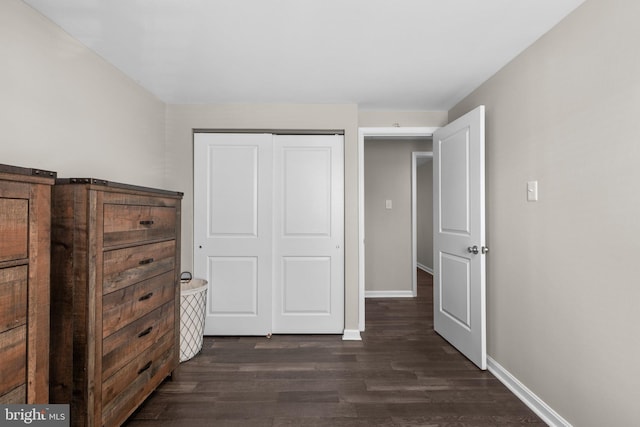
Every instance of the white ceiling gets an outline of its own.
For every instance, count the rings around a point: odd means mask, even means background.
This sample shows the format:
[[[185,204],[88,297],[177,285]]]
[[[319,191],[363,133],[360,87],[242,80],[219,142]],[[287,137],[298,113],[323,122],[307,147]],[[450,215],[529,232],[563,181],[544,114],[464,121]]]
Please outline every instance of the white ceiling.
[[[556,24],[585,0],[23,0],[167,103],[357,103],[362,110],[447,110],[478,86]]]

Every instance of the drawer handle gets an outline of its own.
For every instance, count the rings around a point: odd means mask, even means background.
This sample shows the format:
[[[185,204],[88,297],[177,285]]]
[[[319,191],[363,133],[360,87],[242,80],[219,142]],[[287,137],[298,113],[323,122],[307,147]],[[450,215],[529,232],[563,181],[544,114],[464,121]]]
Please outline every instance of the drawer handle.
[[[139,263],[139,265],[144,265],[149,264],[153,262],[154,262],[154,258],[149,258],[147,259],[141,260]]]
[[[138,338],[139,338],[143,337],[147,335],[152,331],[153,327],[151,326],[149,327],[140,333],[139,332]]]
[[[142,220],[138,223],[140,223],[140,225],[153,225],[154,223],[154,221],[152,220]]]
[[[142,374],[144,372],[150,368],[152,364],[152,361],[148,361],[143,367],[138,370],[138,375]]]
[[[150,292],[140,297],[138,301],[142,301],[150,299],[153,295],[153,292]]]

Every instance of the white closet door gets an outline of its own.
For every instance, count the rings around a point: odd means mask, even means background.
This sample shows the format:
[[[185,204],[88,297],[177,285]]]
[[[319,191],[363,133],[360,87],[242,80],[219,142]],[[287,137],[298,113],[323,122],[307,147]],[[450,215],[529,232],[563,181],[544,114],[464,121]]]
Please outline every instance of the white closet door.
[[[344,252],[343,137],[338,135],[276,135],[274,139],[274,236],[273,333],[342,333],[344,328]]]
[[[194,136],[194,275],[208,280],[208,287],[205,335],[265,335],[271,332],[272,270],[272,139],[271,134],[225,134],[201,133]]]

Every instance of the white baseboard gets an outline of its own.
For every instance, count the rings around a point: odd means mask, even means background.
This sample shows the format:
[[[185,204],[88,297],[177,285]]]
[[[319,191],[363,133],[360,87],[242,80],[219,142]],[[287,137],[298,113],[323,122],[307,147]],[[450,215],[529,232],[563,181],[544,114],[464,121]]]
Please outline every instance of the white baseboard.
[[[545,422],[552,427],[572,427],[570,423],[562,417],[523,384],[515,377],[489,356],[487,356],[487,362],[488,370]]]
[[[412,290],[403,291],[397,290],[399,291],[365,291],[365,298],[413,298],[414,296]]]
[[[417,263],[417,267],[422,270],[432,275],[433,275],[433,269],[426,266],[420,263]]]
[[[343,333],[343,340],[348,341],[346,340],[353,341],[361,341],[360,331],[356,329],[345,329]]]

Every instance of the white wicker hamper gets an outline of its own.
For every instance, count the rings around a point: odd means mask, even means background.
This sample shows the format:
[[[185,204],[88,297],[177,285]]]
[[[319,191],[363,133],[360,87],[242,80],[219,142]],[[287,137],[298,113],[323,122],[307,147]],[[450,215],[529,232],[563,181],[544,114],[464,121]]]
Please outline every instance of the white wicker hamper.
[[[180,362],[186,361],[192,358],[202,350],[206,304],[207,281],[202,279],[181,280],[181,298],[180,331]]]

